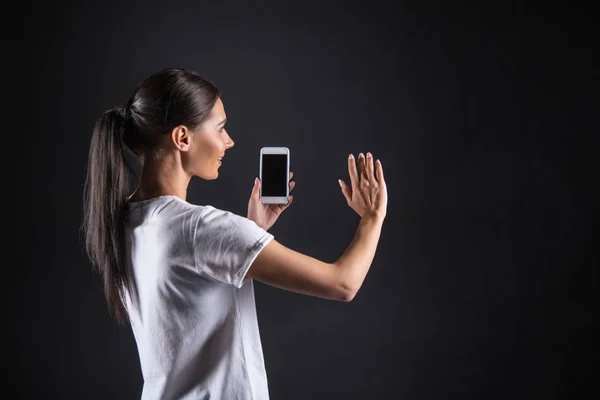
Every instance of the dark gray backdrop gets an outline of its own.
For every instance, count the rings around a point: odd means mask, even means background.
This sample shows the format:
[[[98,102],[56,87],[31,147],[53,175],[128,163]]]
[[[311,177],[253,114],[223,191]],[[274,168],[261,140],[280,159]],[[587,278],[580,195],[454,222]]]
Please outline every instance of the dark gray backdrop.
[[[91,269],[78,237],[89,140],[95,120],[106,109],[123,103],[146,75],[165,67],[189,67],[211,78],[222,91],[230,133],[237,145],[228,152],[217,181],[192,180],[187,201],[220,207],[245,216],[261,146],[288,146],[296,182],[295,201],[270,231],[285,245],[326,261],[335,261],[352,238],[359,217],[345,204],[336,179],[347,179],[346,156],[369,151],[382,160],[389,190],[388,216],[370,273],[353,303],[338,303],[287,292],[256,282],[257,309],[272,399],[532,399],[582,398],[596,390],[598,354],[592,347],[598,315],[597,235],[597,164],[598,148],[597,99],[598,63],[593,58],[593,17],[583,8],[545,8],[506,4],[485,7],[445,6],[424,3],[340,2],[250,5],[216,2],[105,2],[27,4],[22,33],[26,91],[19,91],[27,117],[14,137],[24,141],[19,153],[31,160],[19,175],[26,186],[18,197],[27,214],[14,229],[24,234],[25,253],[17,264],[16,340],[7,345],[17,356],[15,387],[20,398],[133,399],[140,396],[142,379],[131,329],[118,327],[107,315],[99,276]]]

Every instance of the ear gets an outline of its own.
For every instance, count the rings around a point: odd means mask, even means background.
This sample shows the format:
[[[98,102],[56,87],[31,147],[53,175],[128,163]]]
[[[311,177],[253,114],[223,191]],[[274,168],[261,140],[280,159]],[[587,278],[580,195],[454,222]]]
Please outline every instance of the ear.
[[[178,125],[172,130],[171,134],[171,138],[172,142],[175,146],[177,148],[182,151],[188,151],[191,143],[190,132],[188,128],[184,125]]]

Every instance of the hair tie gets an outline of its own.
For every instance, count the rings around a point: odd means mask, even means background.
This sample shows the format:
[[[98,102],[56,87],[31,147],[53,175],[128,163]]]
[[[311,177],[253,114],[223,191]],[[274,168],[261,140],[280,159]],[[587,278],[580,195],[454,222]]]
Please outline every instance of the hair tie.
[[[118,106],[114,108],[114,110],[117,116],[117,122],[119,134],[122,136],[126,130],[128,122],[128,118],[126,110],[124,106]]]

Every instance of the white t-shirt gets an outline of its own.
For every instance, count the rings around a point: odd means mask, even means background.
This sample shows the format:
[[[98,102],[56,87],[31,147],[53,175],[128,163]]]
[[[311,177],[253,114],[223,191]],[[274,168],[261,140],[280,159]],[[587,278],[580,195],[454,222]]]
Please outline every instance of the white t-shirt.
[[[133,290],[124,297],[137,346],[144,383],[141,399],[194,399],[265,400],[269,398],[267,378],[258,326],[252,279],[246,279],[246,273],[258,253],[275,237],[249,219],[211,206],[194,205],[175,196],[167,195],[135,203],[129,203],[125,231],[127,247],[127,265],[132,277]]]

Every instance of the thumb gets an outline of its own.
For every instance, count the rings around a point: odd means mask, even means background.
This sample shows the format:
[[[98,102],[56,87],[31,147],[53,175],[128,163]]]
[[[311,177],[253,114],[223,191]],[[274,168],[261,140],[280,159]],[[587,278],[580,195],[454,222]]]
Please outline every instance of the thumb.
[[[256,192],[256,196],[259,196],[260,180],[256,177],[255,177],[253,189],[253,192]]]

